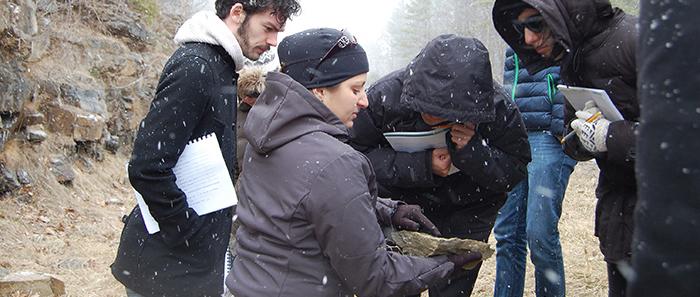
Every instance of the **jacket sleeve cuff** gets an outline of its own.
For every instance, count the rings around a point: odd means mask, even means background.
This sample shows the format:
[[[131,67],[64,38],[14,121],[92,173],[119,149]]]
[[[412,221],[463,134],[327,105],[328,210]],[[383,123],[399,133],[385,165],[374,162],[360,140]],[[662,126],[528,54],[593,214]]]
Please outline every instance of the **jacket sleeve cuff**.
[[[164,243],[169,247],[175,247],[184,244],[186,244],[189,239],[202,228],[205,222],[204,217],[200,218],[198,214],[191,208],[189,208],[172,216],[158,220],[158,224],[160,229],[160,236]]]
[[[397,153],[396,165],[405,167],[396,169],[402,171],[400,181],[402,186],[408,185],[415,186],[430,186],[434,184],[434,179],[432,169],[432,150],[426,150],[426,151],[410,153]]]
[[[469,171],[471,162],[478,163],[480,167],[482,162],[487,159],[489,154],[486,146],[482,145],[483,138],[477,133],[475,133],[467,144],[459,150],[454,143],[450,141],[448,143],[448,150],[450,151],[451,155],[457,157],[452,161],[455,166],[461,170],[465,170]]]
[[[607,156],[608,160],[615,163],[633,166],[636,158],[636,149],[634,132],[638,124],[637,122],[627,121],[621,121],[610,122],[606,141],[606,145],[608,149]]]
[[[563,143],[563,147],[564,153],[573,159],[577,161],[586,161],[590,160],[595,157],[593,154],[582,147],[578,138],[579,137],[575,135],[570,138]]]
[[[396,211],[399,204],[405,204],[404,202],[400,201],[383,198],[378,198],[376,206],[375,206],[379,223],[383,226],[391,226],[391,219]]]

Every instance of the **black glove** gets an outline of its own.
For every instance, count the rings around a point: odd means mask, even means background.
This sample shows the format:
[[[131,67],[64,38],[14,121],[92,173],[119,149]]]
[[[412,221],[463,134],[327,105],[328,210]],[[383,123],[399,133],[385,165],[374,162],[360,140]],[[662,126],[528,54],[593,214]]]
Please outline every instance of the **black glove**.
[[[454,268],[453,273],[459,273],[466,269],[471,269],[475,267],[478,262],[482,260],[482,254],[479,252],[469,252],[465,254],[460,254],[448,255],[448,260],[454,264]]]
[[[437,228],[422,212],[421,208],[417,205],[399,204],[391,219],[393,226],[400,230],[406,230],[415,231],[424,230],[428,233],[434,236],[441,236],[441,234]]]

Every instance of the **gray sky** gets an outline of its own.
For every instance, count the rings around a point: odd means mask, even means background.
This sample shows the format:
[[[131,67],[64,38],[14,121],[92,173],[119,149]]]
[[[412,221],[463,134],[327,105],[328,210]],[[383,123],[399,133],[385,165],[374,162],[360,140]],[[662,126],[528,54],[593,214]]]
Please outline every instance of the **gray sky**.
[[[285,32],[280,33],[280,40],[285,36],[310,28],[327,27],[339,29],[346,29],[356,36],[358,40],[361,44],[373,43],[379,38],[381,33],[385,30],[386,24],[391,15],[393,9],[399,0],[300,0],[301,7],[301,14],[295,17],[287,24]]]
[[[339,29],[348,29],[362,44],[373,43],[379,38],[381,33],[385,31],[386,25],[396,5],[400,0],[299,0],[301,7],[301,14],[288,21],[285,32],[279,33],[279,40],[290,34],[312,28],[327,27]],[[214,10],[214,0],[190,0],[190,10],[197,11],[204,9]]]

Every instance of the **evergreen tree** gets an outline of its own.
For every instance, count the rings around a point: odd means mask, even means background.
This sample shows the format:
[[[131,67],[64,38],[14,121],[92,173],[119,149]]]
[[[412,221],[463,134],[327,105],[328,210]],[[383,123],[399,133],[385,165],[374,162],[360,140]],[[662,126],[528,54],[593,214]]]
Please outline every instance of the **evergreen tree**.
[[[435,0],[422,1],[416,0],[404,0],[398,4],[393,13],[387,31],[389,38],[384,39],[388,44],[389,50],[385,53],[391,57],[385,57],[381,60],[388,62],[392,65],[391,69],[395,70],[406,66],[430,40],[441,34],[446,34],[450,33],[465,36],[475,37],[481,40],[490,51],[495,76],[499,81],[502,72],[503,50],[505,45],[493,27],[491,20],[491,9],[493,4],[493,0],[449,0],[445,1]],[[381,76],[387,73],[376,73],[372,76]]]

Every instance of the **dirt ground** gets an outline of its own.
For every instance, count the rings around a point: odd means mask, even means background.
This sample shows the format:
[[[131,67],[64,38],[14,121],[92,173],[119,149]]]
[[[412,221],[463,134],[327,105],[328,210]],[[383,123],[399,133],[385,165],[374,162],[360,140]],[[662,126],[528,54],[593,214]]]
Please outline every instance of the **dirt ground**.
[[[596,201],[594,191],[597,181],[598,169],[594,161],[578,163],[572,175],[566,193],[559,227],[564,259],[567,296],[600,297],[607,296],[607,273],[605,263],[598,247],[598,239],[593,235],[595,206]],[[472,296],[493,296],[493,286],[495,279],[495,256],[486,261],[482,267]],[[524,297],[535,297],[534,267],[528,257]],[[489,242],[495,249],[495,239],[491,236]]]
[[[29,271],[53,274],[65,283],[68,296],[124,296],[124,290],[110,275],[109,266],[114,258],[122,225],[120,218],[129,212],[133,205],[133,198],[124,171],[127,156],[124,152],[116,155],[106,154],[104,161],[84,160],[75,162],[76,179],[73,185],[68,187],[57,183],[48,168],[49,152],[62,145],[60,141],[34,146],[23,144],[10,144],[6,150],[6,160],[12,168],[24,168],[33,174],[33,186],[23,190],[23,197],[0,197],[0,270],[7,272]],[[567,190],[560,227],[565,263],[567,292],[569,296],[605,296],[607,288],[605,267],[597,245],[597,239],[592,235],[595,199],[594,190],[598,170],[593,162],[585,162],[577,166]],[[491,257],[483,266],[473,296],[491,296],[495,274],[495,258]],[[532,265],[528,264],[525,296],[534,296],[534,282]],[[27,150],[34,150],[32,154],[20,153]],[[38,159],[25,156],[44,156]],[[490,242],[493,247],[495,242],[492,237]]]

